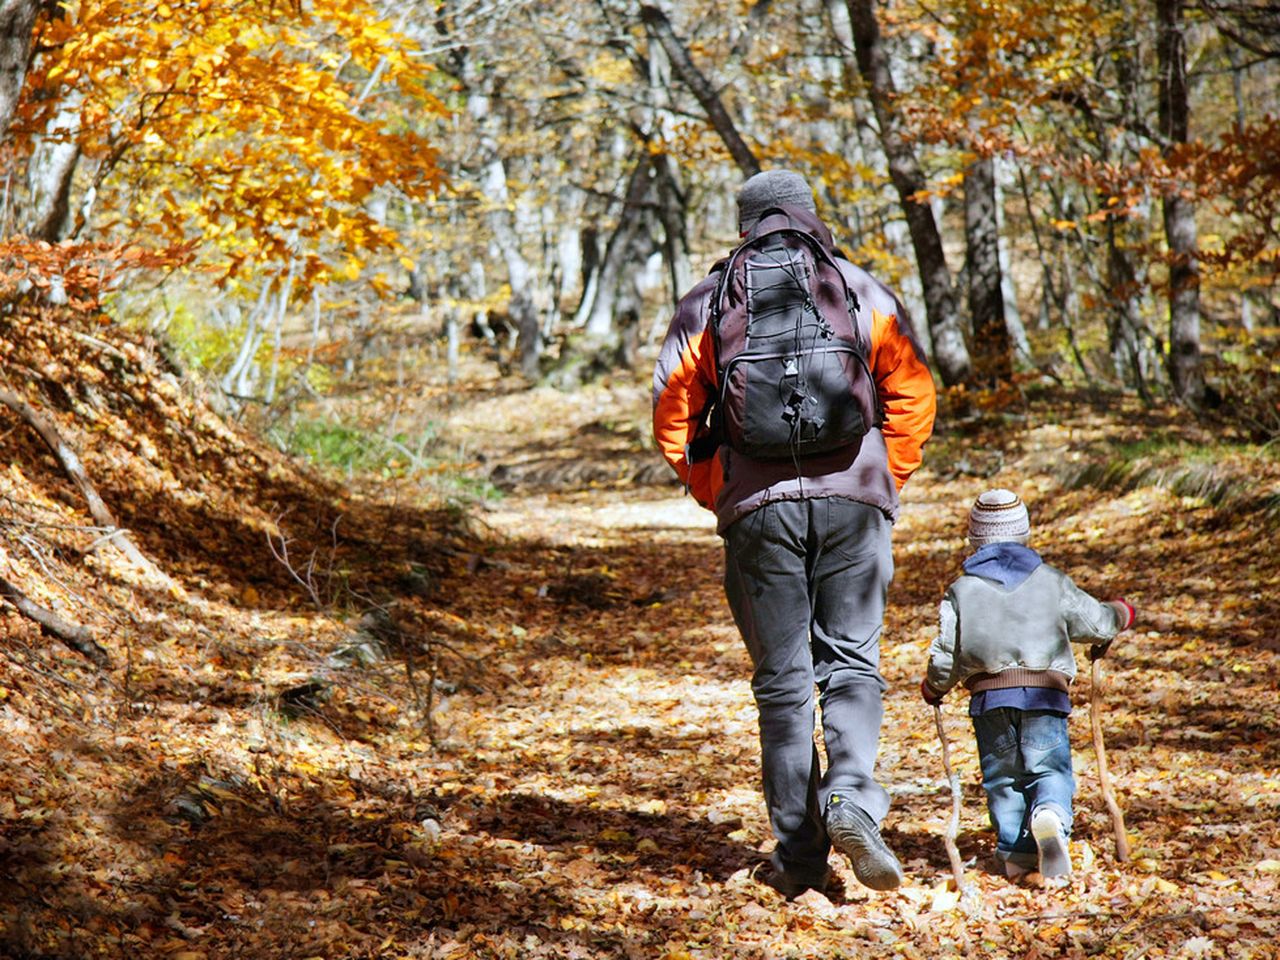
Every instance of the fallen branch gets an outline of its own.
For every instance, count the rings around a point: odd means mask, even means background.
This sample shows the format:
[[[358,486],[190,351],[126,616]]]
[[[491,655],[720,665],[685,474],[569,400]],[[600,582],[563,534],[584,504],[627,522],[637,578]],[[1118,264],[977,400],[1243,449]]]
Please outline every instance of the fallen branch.
[[[97,644],[88,628],[67,622],[56,614],[32,600],[18,586],[0,576],[0,596],[11,603],[22,615],[35,622],[44,630],[104,669],[110,665],[107,651]]]
[[[97,525],[110,531],[106,539],[116,545],[135,566],[149,573],[154,572],[154,568],[133,542],[126,530],[120,528],[113,515],[89,478],[77,454],[61,437],[52,421],[10,390],[0,387],[0,402],[13,411],[38,434],[67,474],[77,486],[87,502],[90,514]]]

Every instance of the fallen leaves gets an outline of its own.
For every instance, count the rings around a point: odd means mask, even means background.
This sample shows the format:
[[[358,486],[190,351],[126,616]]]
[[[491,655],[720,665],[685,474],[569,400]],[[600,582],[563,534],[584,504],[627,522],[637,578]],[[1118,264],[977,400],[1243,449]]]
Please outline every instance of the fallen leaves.
[[[93,609],[122,667],[106,681],[42,642],[28,625],[0,612],[8,644],[0,661],[0,895],[0,946],[31,956],[654,957],[742,960],[795,956],[1274,957],[1280,849],[1275,650],[1238,639],[1276,629],[1275,598],[1254,585],[1274,579],[1277,560],[1256,529],[1146,487],[1116,497],[1058,487],[1049,469],[1076,437],[1122,428],[1088,409],[1054,411],[1081,424],[1020,430],[991,480],[923,473],[908,485],[881,667],[889,681],[879,774],[894,798],[885,836],[908,867],[908,884],[889,894],[870,894],[833,858],[845,892],[784,900],[757,879],[773,843],[759,791],[758,742],[748,662],[721,596],[720,548],[710,521],[673,487],[626,486],[512,495],[483,512],[488,528],[476,535],[315,482],[202,411],[184,392],[161,394],[145,353],[101,330],[121,354],[135,399],[96,411],[122,428],[102,431],[62,411],[67,431],[96,430],[85,460],[180,590],[139,590],[110,561],[75,562],[87,542],[74,502],[35,446],[18,444],[0,483],[7,514],[36,524],[56,547],[38,560],[5,541],[14,566],[52,602]],[[937,591],[959,560],[958,526],[979,483],[1023,489],[1037,516],[1037,545],[1089,590],[1122,592],[1139,603],[1139,627],[1113,646],[1103,719],[1112,772],[1134,846],[1134,862],[1116,865],[1082,708],[1071,719],[1078,786],[1072,879],[1064,887],[1020,886],[987,871],[991,844],[971,735],[953,721],[953,757],[964,797],[958,843],[974,902],[953,887],[941,835],[950,804],[933,720],[914,692],[936,615]],[[645,417],[644,387],[625,384],[585,397],[493,393],[457,407],[455,417],[492,462],[514,447],[571,445],[574,417],[612,403],[611,421]],[[395,599],[378,620],[379,656],[354,655],[363,608],[319,610],[267,550],[265,534],[298,536],[313,513],[325,548],[333,515],[343,516],[337,563],[355,595]],[[37,370],[35,340],[54,345],[69,370],[98,349],[49,324],[20,339],[0,331],[0,349]],[[204,811],[195,819],[165,816],[177,797]],[[281,696],[322,682],[288,714]],[[293,514],[271,507],[287,494]]]

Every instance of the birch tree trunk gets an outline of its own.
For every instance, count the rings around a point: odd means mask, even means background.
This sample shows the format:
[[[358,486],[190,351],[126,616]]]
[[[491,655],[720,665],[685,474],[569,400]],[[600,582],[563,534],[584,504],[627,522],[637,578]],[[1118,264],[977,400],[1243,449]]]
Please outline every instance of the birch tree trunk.
[[[73,178],[80,159],[81,151],[77,138],[80,127],[81,94],[72,90],[61,104],[58,112],[36,144],[28,163],[27,175],[28,191],[28,208],[23,219],[25,231],[32,238],[55,242],[68,236],[71,231],[71,198]]]
[[[495,146],[490,145],[491,158],[486,165],[480,186],[491,208],[486,216],[492,234],[506,265],[510,290],[509,309],[511,320],[518,332],[517,346],[519,371],[530,380],[537,379],[541,352],[541,330],[532,290],[532,271],[521,250],[510,201],[504,162],[497,154]]]
[[[1163,201],[1163,220],[1170,257],[1169,276],[1169,375],[1175,396],[1184,404],[1194,409],[1203,402],[1205,389],[1200,337],[1199,270],[1194,202],[1175,190],[1166,194]],[[1159,83],[1159,121],[1166,158],[1189,140],[1189,110],[1184,29],[1181,13],[1181,0],[1156,0]]]
[[[966,169],[964,185],[965,226],[967,253],[968,299],[972,320],[972,377],[979,385],[990,386],[1011,379],[1012,367],[1010,339],[1005,315],[999,252],[994,171],[992,157],[979,157]]]
[[[652,190],[651,165],[647,147],[642,142],[638,148],[617,226],[607,245],[601,266],[595,296],[585,322],[585,331],[592,340],[605,341],[612,336],[615,316],[627,309],[638,310],[638,304],[628,287],[634,288],[634,274],[651,253],[652,240],[648,235],[645,211]]]
[[[898,195],[909,229],[920,275],[935,360],[944,383],[949,386],[964,382],[970,376],[971,360],[965,342],[962,322],[938,227],[929,204],[913,198],[927,186],[925,177],[893,106],[894,85],[874,11],[874,0],[846,0],[854,39],[856,61],[867,89],[879,127],[879,135],[888,163],[890,176]]]
[[[996,155],[993,159],[994,171],[994,196],[997,230],[997,241],[1004,314],[1015,360],[1030,366],[1035,365],[1018,301],[1005,213],[1005,186],[1012,183],[1015,173],[1012,163]]]

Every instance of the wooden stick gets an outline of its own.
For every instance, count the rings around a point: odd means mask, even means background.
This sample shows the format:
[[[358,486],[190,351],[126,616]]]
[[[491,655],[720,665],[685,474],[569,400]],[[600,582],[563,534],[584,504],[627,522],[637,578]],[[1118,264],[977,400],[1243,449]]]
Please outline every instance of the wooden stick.
[[[1102,676],[1100,668],[1101,658],[1096,658],[1092,660],[1091,675],[1091,704],[1090,708],[1093,743],[1096,755],[1101,792],[1112,819],[1116,845],[1116,859],[1120,862],[1127,862],[1131,853],[1122,811],[1119,806],[1112,788],[1108,767],[1100,717]]]
[[[954,772],[950,759],[949,744],[945,731],[940,704],[934,704],[934,718],[942,749],[942,759],[952,798],[952,810],[944,837],[944,842],[955,881],[957,891],[965,890],[963,862],[960,856],[957,843],[962,801],[961,787],[958,775]]]

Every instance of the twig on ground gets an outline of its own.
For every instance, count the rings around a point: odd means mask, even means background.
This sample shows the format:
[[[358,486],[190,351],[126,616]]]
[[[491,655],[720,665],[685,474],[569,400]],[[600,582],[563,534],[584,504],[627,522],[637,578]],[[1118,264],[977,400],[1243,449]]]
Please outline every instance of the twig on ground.
[[[41,628],[93,662],[100,667],[107,668],[110,664],[108,652],[96,643],[90,629],[66,621],[50,610],[33,601],[18,587],[6,579],[0,577],[0,595],[11,604],[24,616],[38,624]]]
[[[321,598],[314,580],[315,552],[313,551],[305,576],[300,575],[289,555],[289,538],[285,535],[281,522],[287,514],[282,514],[275,520],[275,526],[280,530],[278,546],[269,529],[267,533],[267,543],[274,558],[283,566],[294,580],[305,589],[316,608],[323,611],[328,606]]]

